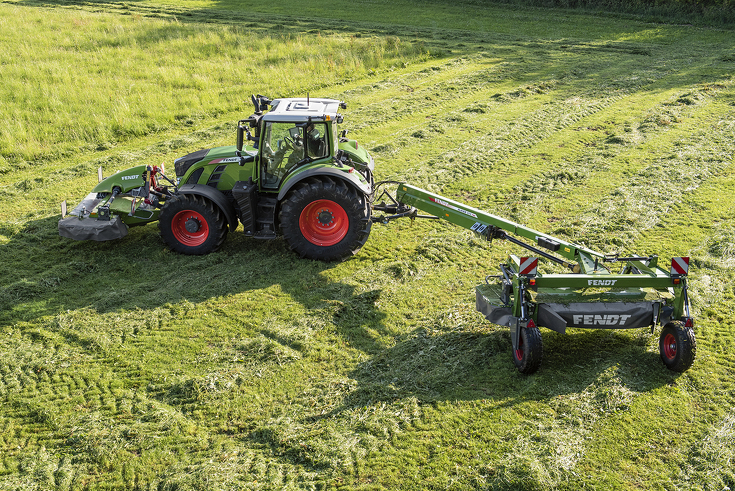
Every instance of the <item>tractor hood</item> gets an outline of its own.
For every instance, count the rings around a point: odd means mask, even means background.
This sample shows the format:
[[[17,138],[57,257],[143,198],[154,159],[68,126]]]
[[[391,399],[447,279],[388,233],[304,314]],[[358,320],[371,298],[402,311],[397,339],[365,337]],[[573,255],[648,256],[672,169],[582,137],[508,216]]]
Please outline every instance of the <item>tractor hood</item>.
[[[339,149],[345,152],[354,161],[364,163],[369,165],[371,172],[374,168],[374,163],[368,151],[363,147],[358,145],[357,140],[344,140],[339,143]]]
[[[204,149],[194,152],[190,153],[184,156],[179,158],[174,161],[175,173],[177,177],[182,177],[188,170],[192,165],[204,159],[209,153],[213,149]]]
[[[209,164],[230,163],[236,163],[241,161],[237,154],[237,146],[224,146],[196,151],[179,158],[174,161],[176,177],[180,178],[184,176],[195,163],[204,162]],[[257,155],[257,150],[252,147],[247,147],[242,150],[243,157],[253,156]]]

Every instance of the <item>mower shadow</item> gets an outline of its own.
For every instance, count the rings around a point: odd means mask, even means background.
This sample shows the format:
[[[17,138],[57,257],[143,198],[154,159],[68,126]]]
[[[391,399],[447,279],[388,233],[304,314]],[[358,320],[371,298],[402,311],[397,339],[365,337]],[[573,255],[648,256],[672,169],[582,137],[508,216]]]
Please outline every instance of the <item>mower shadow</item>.
[[[620,388],[622,392],[633,394],[648,392],[673,383],[681,375],[667,370],[661,362],[658,352],[651,347],[659,338],[645,330],[627,331],[571,329],[565,336],[542,328],[544,358],[540,370],[530,376],[518,373],[512,360],[509,330],[478,320],[478,327],[468,332],[454,331],[438,334],[423,328],[415,330],[407,339],[359,364],[349,376],[357,381],[357,387],[343,399],[342,404],[329,413],[311,418],[317,420],[336,416],[343,412],[383,402],[391,403],[401,399],[416,398],[420,404],[460,401],[483,401],[492,407],[513,407],[528,401],[548,401],[571,394],[589,393],[592,398],[606,404],[610,385]]]
[[[354,285],[330,280],[326,274],[336,264],[300,259],[282,240],[260,241],[244,237],[241,230],[229,234],[222,251],[204,256],[186,256],[168,252],[154,225],[132,228],[126,238],[109,242],[77,242],[57,236],[57,216],[27,222],[22,232],[0,229],[10,240],[0,247],[0,263],[6,268],[0,280],[0,326],[60,314],[68,310],[91,309],[99,314],[139,309],[145,311],[186,302],[197,304],[212,299],[236,295],[256,303],[262,292],[275,287],[309,311],[322,311],[339,335],[352,346],[372,356],[350,374],[360,385],[345,401],[343,408],[364,404],[367,400],[388,400],[411,394],[424,401],[486,398],[494,395],[506,397],[509,388],[530,387],[535,397],[546,392],[550,395],[579,391],[591,383],[590,377],[617,365],[618,371],[632,374],[625,387],[633,391],[648,390],[669,382],[675,377],[662,366],[657,351],[649,347],[658,343],[643,331],[572,330],[565,336],[543,329],[544,359],[539,373],[527,376],[518,373],[511,360],[509,331],[480,320],[467,332],[429,324],[401,337],[397,343],[388,349],[380,338],[396,339],[396,333],[386,325],[386,314],[376,305],[381,295],[379,288],[358,293]],[[261,325],[264,336],[278,336]],[[372,261],[358,256],[351,261]]]

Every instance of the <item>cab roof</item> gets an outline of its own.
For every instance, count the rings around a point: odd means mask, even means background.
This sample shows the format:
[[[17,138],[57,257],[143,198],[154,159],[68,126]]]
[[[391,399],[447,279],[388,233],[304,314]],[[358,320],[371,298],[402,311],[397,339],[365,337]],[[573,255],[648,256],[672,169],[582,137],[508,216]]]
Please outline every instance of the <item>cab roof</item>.
[[[270,110],[263,117],[263,121],[304,122],[311,120],[336,120],[340,107],[341,101],[331,99],[309,98],[285,98],[272,101]]]

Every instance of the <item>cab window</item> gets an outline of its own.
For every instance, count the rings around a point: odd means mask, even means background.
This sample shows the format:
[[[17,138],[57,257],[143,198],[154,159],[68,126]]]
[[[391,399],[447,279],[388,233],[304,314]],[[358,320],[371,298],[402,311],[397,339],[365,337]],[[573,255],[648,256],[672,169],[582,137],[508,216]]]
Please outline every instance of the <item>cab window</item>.
[[[328,148],[328,144],[326,136],[326,124],[322,123],[311,123],[306,127],[307,141],[307,149],[309,157],[316,159],[325,157],[329,155]]]
[[[272,122],[266,124],[262,145],[263,165],[262,171],[263,175],[263,187],[272,188],[277,188],[284,176],[298,165],[312,160],[325,157],[329,155],[326,133],[326,123],[311,123],[307,125],[290,123]]]

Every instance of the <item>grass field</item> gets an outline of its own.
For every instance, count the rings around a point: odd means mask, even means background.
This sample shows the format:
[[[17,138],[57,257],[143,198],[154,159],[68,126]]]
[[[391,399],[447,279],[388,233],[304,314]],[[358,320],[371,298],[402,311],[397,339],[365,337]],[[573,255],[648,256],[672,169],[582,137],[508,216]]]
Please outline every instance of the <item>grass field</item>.
[[[649,23],[632,17],[585,15],[568,11],[438,2],[367,0],[336,5],[332,2],[137,1],[129,2],[5,0],[0,9],[0,490],[444,489],[676,489],[719,490],[735,487],[735,293],[730,275],[735,273],[735,38],[732,30]],[[119,243],[79,243],[58,237],[59,202],[76,203],[93,187],[100,164],[107,174],[139,162],[168,163],[190,151],[234,142],[234,122],[250,114],[249,95],[304,96],[345,99],[346,128],[377,160],[376,178],[407,181],[533,227],[608,252],[692,256],[691,284],[698,347],[695,365],[682,375],[667,371],[658,357],[658,330],[543,332],[544,360],[540,372],[524,377],[513,368],[508,330],[489,324],[474,310],[474,287],[516,248],[500,241],[487,244],[463,229],[435,221],[375,225],[367,245],[353,260],[330,264],[298,259],[281,240],[261,243],[232,232],[220,252],[202,257],[179,256],[166,250],[154,225],[134,229]]]

